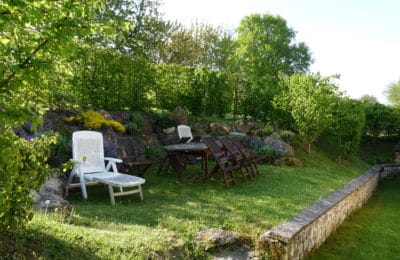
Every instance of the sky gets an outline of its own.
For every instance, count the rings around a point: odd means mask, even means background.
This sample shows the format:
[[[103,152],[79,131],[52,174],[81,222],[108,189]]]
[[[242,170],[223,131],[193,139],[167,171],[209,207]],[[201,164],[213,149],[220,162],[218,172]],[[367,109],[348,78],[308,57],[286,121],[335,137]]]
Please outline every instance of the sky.
[[[310,68],[310,72],[318,72],[325,76],[340,74],[339,88],[352,98],[357,99],[366,94],[375,96],[379,102],[387,104],[387,100],[384,91],[390,83],[397,82],[400,78],[400,1],[396,0],[242,0],[161,0],[160,10],[166,19],[176,21],[188,25],[196,22],[211,24],[229,30],[233,30],[238,27],[241,19],[253,13],[279,15],[287,21],[287,25],[296,31],[296,41],[304,42],[309,46],[314,62]]]

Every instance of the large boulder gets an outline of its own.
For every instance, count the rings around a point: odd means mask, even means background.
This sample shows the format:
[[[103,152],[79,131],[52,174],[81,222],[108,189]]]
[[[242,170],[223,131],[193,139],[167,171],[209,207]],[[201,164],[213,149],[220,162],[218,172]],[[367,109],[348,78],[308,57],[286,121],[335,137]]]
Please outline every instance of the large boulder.
[[[193,122],[192,129],[192,134],[194,135],[198,135],[200,136],[206,133],[208,133],[210,132],[209,123],[204,121],[198,121],[194,123]]]
[[[99,110],[98,113],[99,113],[107,120],[113,120],[113,118],[110,112],[105,110]]]
[[[275,133],[274,133],[264,139],[263,144],[274,149],[275,153],[278,157],[288,157],[295,156],[295,152],[292,146],[289,144],[279,139],[279,135]]]
[[[238,233],[236,232],[222,229],[214,228],[210,228],[206,229],[202,229],[198,231],[195,237],[197,244],[201,245],[203,247],[207,250],[218,247],[223,246],[231,245],[236,243],[239,242],[240,238]]]
[[[178,106],[172,111],[171,116],[172,120],[178,125],[187,125],[188,123],[188,118],[186,113],[182,107]]]
[[[131,121],[131,116],[129,112],[123,111],[111,111],[110,110],[109,115],[111,115],[113,121],[114,120],[120,122],[121,124],[125,124]]]
[[[32,191],[31,194],[34,200],[34,205],[35,209],[40,210],[52,210],[60,208],[64,208],[69,206],[69,202],[65,199],[67,195],[66,180],[64,177],[57,174],[55,174],[48,179],[41,187],[39,191]]]
[[[231,131],[231,127],[227,124],[226,123],[214,122],[215,123],[211,123],[209,127],[210,129],[211,134],[216,135],[227,135]]]
[[[262,130],[261,128],[256,121],[252,120],[248,120],[240,119],[234,123],[234,128],[236,132],[243,133],[247,135],[258,136],[259,136],[262,134]]]
[[[241,138],[238,140],[241,140],[242,144],[246,147],[251,149],[257,152],[258,151],[259,151],[264,144],[263,142],[260,138],[252,136],[248,136],[242,137],[237,136],[236,138]]]

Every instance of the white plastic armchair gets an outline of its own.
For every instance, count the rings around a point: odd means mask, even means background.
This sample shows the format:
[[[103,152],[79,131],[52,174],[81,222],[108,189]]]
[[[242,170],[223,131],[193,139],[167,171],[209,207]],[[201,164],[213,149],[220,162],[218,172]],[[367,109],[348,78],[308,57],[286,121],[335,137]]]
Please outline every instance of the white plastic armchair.
[[[122,162],[122,160],[108,157],[104,157],[103,138],[102,133],[93,131],[77,131],[73,133],[72,144],[73,157],[72,161],[76,163],[69,177],[68,184],[68,188],[73,187],[80,187],[84,199],[88,198],[86,186],[101,183],[108,185],[110,195],[111,203],[115,205],[115,196],[130,195],[128,194],[139,193],[143,201],[143,197],[141,185],[145,183],[144,179],[139,177],[123,174],[118,172],[116,164]],[[134,187],[135,189],[127,191],[122,190],[126,187]],[[74,177],[79,177],[79,182],[73,183]],[[120,192],[114,192],[114,187],[118,188]]]
[[[189,143],[193,140],[193,136],[190,127],[186,125],[178,125],[177,127],[178,135],[179,139],[184,141],[185,143]]]

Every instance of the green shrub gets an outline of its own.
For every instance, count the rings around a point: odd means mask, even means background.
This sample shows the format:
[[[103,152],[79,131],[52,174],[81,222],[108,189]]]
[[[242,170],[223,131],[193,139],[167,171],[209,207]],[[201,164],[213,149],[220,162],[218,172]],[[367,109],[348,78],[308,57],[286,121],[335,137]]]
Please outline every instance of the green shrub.
[[[291,143],[295,138],[295,133],[289,130],[281,130],[279,133],[281,140],[286,141],[284,142]]]
[[[26,221],[30,220],[33,213],[32,209],[33,203],[30,193],[31,189],[37,190],[45,180],[49,173],[49,168],[46,163],[50,153],[50,145],[55,143],[55,136],[45,136],[29,137],[28,140],[17,136],[10,128],[4,127],[4,131],[0,136],[0,216],[0,232],[7,231],[15,231],[21,229]]]
[[[347,98],[343,98],[338,100],[337,110],[335,116],[336,120],[334,125],[332,129],[337,137],[337,141],[336,142],[338,146],[340,154],[339,155],[339,160],[343,159],[350,160],[354,158],[358,153],[362,134],[364,129],[366,120],[365,111],[364,105],[360,101],[352,100]]]
[[[186,67],[179,65],[173,65],[163,64],[155,66],[156,70],[156,83],[154,88],[156,93],[156,103],[158,107],[162,109],[171,110],[178,106],[180,106],[192,114],[198,116],[213,116],[211,115],[223,116],[230,111],[230,104],[232,93],[227,77],[226,73],[205,68],[200,66],[194,67]]]
[[[275,151],[272,147],[266,146],[261,146],[257,151],[258,156],[259,156],[268,162],[272,162],[278,157]]]
[[[143,129],[145,122],[145,121],[141,114],[137,112],[133,112],[131,116],[131,122],[129,122],[126,124],[125,125],[127,132],[134,135],[135,134],[139,134]]]
[[[68,108],[73,107],[74,101],[74,96],[69,92],[58,89],[57,89],[53,91],[52,96],[52,101],[54,104],[55,108],[59,110]]]
[[[70,138],[64,135],[60,134],[59,134],[55,143],[50,147],[51,151],[51,155],[49,159],[49,165],[53,167],[58,167],[63,163],[67,162],[71,157],[72,151],[71,146],[69,142]]]
[[[265,125],[262,130],[262,135],[265,137],[270,135],[274,132],[274,128],[270,125]]]
[[[364,160],[368,163],[368,164],[373,165],[381,164],[392,163],[394,162],[393,158],[392,158],[385,156],[371,156]]]
[[[137,134],[139,131],[139,129],[136,123],[132,122],[129,122],[124,125],[126,130],[128,133],[134,135],[132,134]]]
[[[373,136],[374,140],[382,136],[386,136],[397,137],[399,136],[400,114],[398,109],[396,108],[384,105],[384,104],[377,103],[375,104],[367,104],[365,107],[365,119],[366,117],[364,132],[365,135]]]
[[[144,127],[145,121],[142,115],[138,112],[133,112],[131,115],[131,121],[135,123],[137,125],[138,129],[142,129]]]
[[[163,129],[168,128],[176,125],[174,121],[171,117],[169,113],[156,113],[154,119],[154,126],[159,129]]]
[[[159,145],[150,145],[146,146],[146,153],[148,157],[154,160],[158,160],[165,156],[165,153],[163,147]]]

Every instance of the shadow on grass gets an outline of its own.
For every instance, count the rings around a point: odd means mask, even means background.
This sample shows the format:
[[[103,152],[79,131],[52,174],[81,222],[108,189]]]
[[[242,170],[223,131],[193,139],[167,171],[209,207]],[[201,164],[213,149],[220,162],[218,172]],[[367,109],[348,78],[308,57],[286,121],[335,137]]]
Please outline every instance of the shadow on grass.
[[[64,240],[58,239],[43,233],[37,230],[27,230],[20,233],[8,233],[0,234],[0,259],[36,259],[40,258],[47,259],[101,259],[85,248],[84,245],[80,246],[68,243]]]

